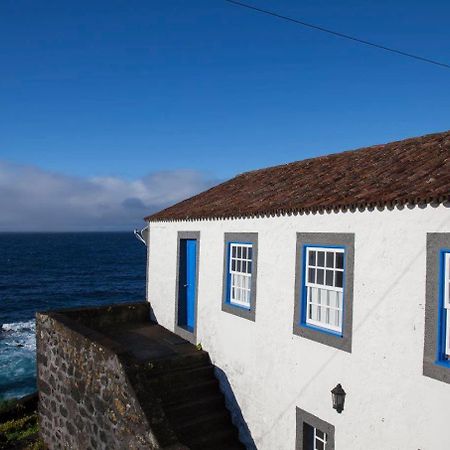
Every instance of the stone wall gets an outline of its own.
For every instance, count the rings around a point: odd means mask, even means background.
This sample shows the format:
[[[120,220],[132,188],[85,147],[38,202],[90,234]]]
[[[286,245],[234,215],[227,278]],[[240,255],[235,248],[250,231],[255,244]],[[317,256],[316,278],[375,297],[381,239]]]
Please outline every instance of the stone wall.
[[[95,322],[95,310],[81,310],[70,313],[37,313],[37,358],[40,425],[41,437],[50,449],[70,449],[79,450],[102,449],[151,449],[162,448],[177,442],[167,429],[162,440],[155,430],[139,403],[127,373],[127,369],[121,356],[123,350],[97,330],[86,327],[81,321]],[[124,314],[129,320],[131,315],[148,318],[148,305],[112,307],[111,311],[116,313],[108,315],[105,308],[99,308],[97,318],[102,317],[101,327],[114,325],[103,318],[117,317]]]

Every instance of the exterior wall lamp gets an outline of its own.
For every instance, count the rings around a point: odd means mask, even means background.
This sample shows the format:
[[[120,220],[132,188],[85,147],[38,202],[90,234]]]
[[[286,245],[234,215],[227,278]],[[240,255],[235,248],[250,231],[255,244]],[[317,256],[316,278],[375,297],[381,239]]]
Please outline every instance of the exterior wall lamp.
[[[340,383],[336,385],[336,387],[331,390],[333,408],[339,413],[340,413],[344,410],[344,406],[346,393],[342,387]]]

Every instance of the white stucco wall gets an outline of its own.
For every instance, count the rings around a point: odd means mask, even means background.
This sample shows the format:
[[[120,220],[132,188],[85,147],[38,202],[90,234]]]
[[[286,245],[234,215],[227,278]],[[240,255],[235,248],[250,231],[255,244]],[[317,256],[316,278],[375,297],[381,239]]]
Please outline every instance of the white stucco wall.
[[[295,449],[296,405],[336,426],[336,450],[419,450],[444,450],[450,448],[447,434],[450,409],[450,385],[422,376],[426,258],[426,232],[450,232],[450,207],[421,208],[323,214],[253,219],[150,223],[150,247],[148,269],[148,296],[158,322],[169,330],[174,330],[178,231],[200,231],[197,338],[217,366],[225,371],[258,450]],[[293,335],[296,232],[343,232],[355,234],[355,256],[352,354]],[[225,232],[258,232],[258,272],[255,322],[221,311]],[[339,382],[347,392],[345,410],[341,415],[332,409],[330,390]]]

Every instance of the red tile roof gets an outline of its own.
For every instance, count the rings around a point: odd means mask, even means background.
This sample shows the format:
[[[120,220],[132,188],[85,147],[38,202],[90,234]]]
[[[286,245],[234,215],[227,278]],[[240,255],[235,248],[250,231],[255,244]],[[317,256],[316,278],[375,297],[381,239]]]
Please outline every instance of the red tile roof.
[[[166,221],[214,218],[249,217],[321,211],[332,211],[409,203],[414,204],[450,201],[450,131],[439,133],[376,146],[319,157],[244,173],[232,179],[147,217],[147,221]]]

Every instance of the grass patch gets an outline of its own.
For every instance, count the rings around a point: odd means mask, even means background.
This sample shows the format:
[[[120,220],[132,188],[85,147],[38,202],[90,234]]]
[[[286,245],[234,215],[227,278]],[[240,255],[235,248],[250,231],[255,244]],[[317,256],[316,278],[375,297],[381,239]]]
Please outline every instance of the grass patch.
[[[12,449],[19,450],[42,450],[45,448],[38,435],[39,428],[38,423],[38,415],[36,411],[26,414],[21,417],[8,420],[0,424],[0,450]],[[8,401],[6,406],[4,401],[0,407],[9,408],[14,407],[14,401]]]
[[[19,419],[9,421],[2,424],[0,424],[0,434],[4,435],[8,441],[14,441],[23,439],[33,434],[38,432],[38,420],[37,415],[36,413]]]

